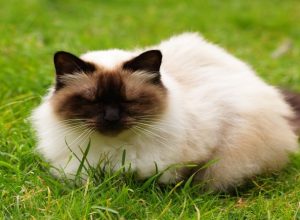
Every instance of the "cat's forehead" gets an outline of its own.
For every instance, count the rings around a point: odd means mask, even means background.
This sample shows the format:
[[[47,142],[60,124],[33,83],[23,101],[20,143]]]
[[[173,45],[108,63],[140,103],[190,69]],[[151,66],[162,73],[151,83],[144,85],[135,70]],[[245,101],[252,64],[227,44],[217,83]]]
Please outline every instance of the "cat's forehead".
[[[109,70],[112,70],[124,63],[125,61],[129,60],[135,56],[136,55],[131,52],[129,52],[117,49],[111,49],[113,50],[100,51],[96,51],[90,52],[83,54],[80,58],[84,60],[85,61],[93,63],[101,67],[105,68]]]
[[[61,93],[75,94],[79,93],[83,95],[88,97],[97,96],[97,95],[110,97],[113,96],[129,96],[134,97],[142,91],[157,90],[157,86],[147,82],[151,79],[151,74],[141,71],[137,71],[133,72],[119,68],[109,69],[102,67],[98,66],[94,72],[90,73],[82,73],[67,75],[63,76],[62,80],[66,86]]]
[[[128,62],[128,60],[132,60],[137,54],[116,49],[112,50],[90,52],[82,55],[81,59],[93,66],[94,70],[91,72],[79,72],[71,74],[65,74],[60,76],[60,80],[65,86],[63,90],[58,92],[59,94],[66,93],[70,95],[75,94],[85,94],[89,97],[97,95],[111,97],[111,93],[114,96],[127,96],[134,97],[141,93],[151,93],[161,88],[151,82],[158,75],[149,73],[147,70],[133,70],[128,68],[124,68],[124,63]]]
[[[115,68],[114,70],[108,70],[102,67],[97,67],[95,71],[91,73],[87,73],[81,72],[73,74],[67,74],[61,77],[61,79],[64,83],[66,85],[66,89],[70,88],[74,88],[79,91],[87,89],[98,89],[96,90],[102,89],[100,90],[107,89],[117,89],[121,87],[124,82],[123,81],[124,75],[126,75],[123,70],[119,68]]]

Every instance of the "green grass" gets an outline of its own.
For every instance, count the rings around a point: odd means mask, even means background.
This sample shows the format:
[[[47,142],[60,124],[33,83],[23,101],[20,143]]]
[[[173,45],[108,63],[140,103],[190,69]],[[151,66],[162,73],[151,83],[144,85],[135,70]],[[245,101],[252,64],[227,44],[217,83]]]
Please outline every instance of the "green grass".
[[[67,50],[77,54],[90,50],[102,49],[114,47],[129,49],[138,46],[153,44],[173,34],[185,31],[199,31],[208,39],[223,46],[229,51],[249,63],[267,82],[300,91],[300,2],[290,0],[216,1],[178,1],[174,0],[158,1],[132,1],[128,0],[96,1],[69,1],[47,0],[6,1],[2,0],[0,5],[0,165],[0,218],[25,219],[95,219],[99,218],[116,219],[194,219],[198,218],[205,219],[300,219],[300,156],[294,156],[290,165],[281,173],[260,177],[252,182],[248,188],[238,191],[237,195],[204,193],[196,187],[171,186],[160,187],[156,184],[147,184],[135,181],[121,174],[106,174],[100,183],[89,182],[81,187],[74,187],[69,184],[62,184],[49,175],[47,165],[34,153],[35,139],[27,119],[32,108],[38,105],[40,98],[52,82],[54,74],[52,60],[53,53],[58,50]],[[271,53],[286,39],[292,40],[292,47],[287,53],[276,59],[271,58]]]

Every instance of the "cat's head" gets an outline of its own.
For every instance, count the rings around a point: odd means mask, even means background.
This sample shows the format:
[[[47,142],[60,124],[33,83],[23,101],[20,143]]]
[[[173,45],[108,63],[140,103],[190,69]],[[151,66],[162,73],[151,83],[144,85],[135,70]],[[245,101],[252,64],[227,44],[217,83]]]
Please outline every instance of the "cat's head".
[[[67,52],[57,52],[54,56],[54,61],[56,72],[56,79],[55,90],[51,99],[55,114],[63,121],[67,123],[72,123],[79,122],[99,132],[104,135],[116,135],[128,129],[137,130],[157,119],[164,111],[166,107],[166,103],[167,91],[161,80],[160,67],[162,59],[162,53],[158,50],[149,50],[131,59],[125,61],[116,66],[112,69],[108,69],[103,66],[93,63],[85,61]]]

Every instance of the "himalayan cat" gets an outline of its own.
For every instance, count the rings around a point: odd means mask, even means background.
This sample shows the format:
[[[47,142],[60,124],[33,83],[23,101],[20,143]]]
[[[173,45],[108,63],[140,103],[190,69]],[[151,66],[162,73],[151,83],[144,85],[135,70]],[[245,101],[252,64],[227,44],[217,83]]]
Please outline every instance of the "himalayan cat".
[[[92,166],[97,166],[105,157],[116,171],[122,167],[122,156],[125,149],[126,155],[125,165],[130,167],[138,178],[147,178],[159,171],[164,171],[158,181],[162,183],[174,183],[188,178],[196,170],[184,167],[185,164],[196,164],[200,167],[212,161],[213,163],[195,173],[194,181],[208,182],[207,187],[213,190],[226,190],[242,184],[245,180],[263,172],[275,171],[283,167],[288,161],[289,154],[298,150],[297,130],[300,126],[300,98],[297,94],[280,91],[262,81],[249,66],[215,45],[208,42],[196,33],[183,33],[146,49],[128,51],[116,49],[89,52],[79,57],[63,51],[57,52],[54,56],[56,75],[56,82],[44,99],[41,105],[33,111],[32,120],[38,139],[37,151],[55,167],[61,169],[70,178],[74,177],[80,165],[80,160],[88,145],[89,150],[85,160]]]

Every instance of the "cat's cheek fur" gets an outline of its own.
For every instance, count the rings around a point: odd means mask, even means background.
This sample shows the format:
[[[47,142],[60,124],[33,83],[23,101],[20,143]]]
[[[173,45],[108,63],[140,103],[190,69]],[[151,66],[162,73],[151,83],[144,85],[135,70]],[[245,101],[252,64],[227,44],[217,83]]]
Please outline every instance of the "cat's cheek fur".
[[[116,169],[120,168],[124,150],[126,150],[126,164],[136,171],[140,178],[146,178],[156,173],[156,166],[160,171],[176,164],[196,163],[200,165],[213,160],[214,162],[195,176],[195,180],[207,182],[208,187],[215,190],[223,190],[239,185],[246,179],[261,173],[280,169],[287,163],[289,153],[297,151],[298,145],[296,136],[286,118],[293,118],[293,113],[278,91],[261,81],[248,66],[218,47],[207,42],[196,34],[186,33],[172,38],[155,47],[161,50],[163,57],[161,72],[161,79],[168,92],[166,107],[157,124],[153,124],[150,130],[154,135],[138,135],[128,132],[114,138],[106,137],[97,133],[91,135],[91,145],[87,159],[91,165],[96,165],[105,156]],[[81,158],[88,142],[87,138],[83,143],[78,140],[81,134],[69,130],[57,117],[49,100],[51,93],[33,113],[32,119],[38,138],[38,145],[37,149],[53,166],[63,169],[71,178],[76,172],[80,162],[73,156],[72,152]],[[133,57],[138,52],[127,52],[119,50],[104,51],[88,53],[82,56],[86,61],[103,65],[112,68],[120,63]],[[182,169],[171,169],[161,176],[160,181],[164,183],[175,182],[183,178],[187,178],[189,171]]]

